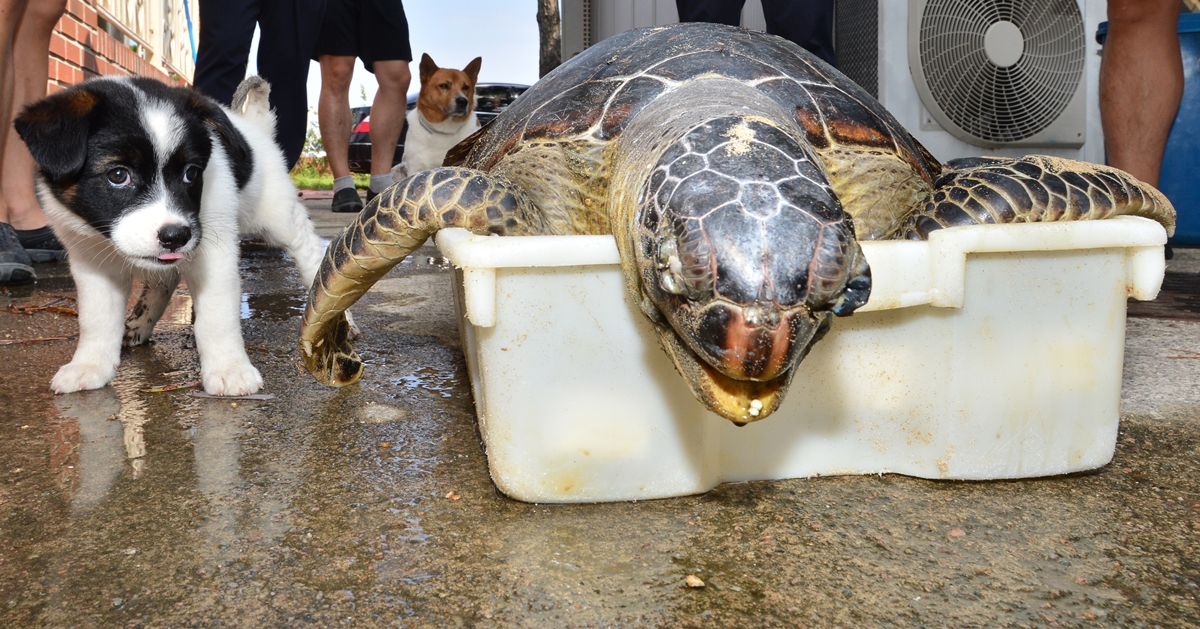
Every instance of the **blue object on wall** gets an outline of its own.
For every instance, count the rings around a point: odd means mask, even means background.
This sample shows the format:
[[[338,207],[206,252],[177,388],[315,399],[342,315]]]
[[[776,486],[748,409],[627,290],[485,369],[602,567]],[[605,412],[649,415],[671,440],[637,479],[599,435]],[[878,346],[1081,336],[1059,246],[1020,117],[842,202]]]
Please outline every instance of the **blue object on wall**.
[[[1200,246],[1200,12],[1180,15],[1178,30],[1183,61],[1185,84],[1182,100],[1168,139],[1160,174],[1159,188],[1172,202],[1178,214],[1176,233],[1169,243],[1179,246]],[[1103,22],[1099,27],[1096,38],[1103,45],[1109,23]]]
[[[194,64],[197,60],[197,53],[193,25],[191,18],[190,6],[189,5],[188,0],[183,0],[185,14],[189,37],[189,40]]]

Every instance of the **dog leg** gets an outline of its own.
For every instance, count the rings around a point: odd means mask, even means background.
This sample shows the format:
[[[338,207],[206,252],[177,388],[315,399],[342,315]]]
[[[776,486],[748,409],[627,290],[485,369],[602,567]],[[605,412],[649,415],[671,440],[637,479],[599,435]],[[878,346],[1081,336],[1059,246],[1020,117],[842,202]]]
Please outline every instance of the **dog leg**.
[[[143,278],[141,294],[126,319],[124,342],[124,346],[135,346],[148,342],[156,324],[160,320],[181,278],[176,271],[164,276],[155,278]]]
[[[71,362],[61,367],[52,379],[51,388],[55,393],[67,393],[104,387],[114,378],[119,363],[126,301],[131,287],[131,276],[124,274],[116,275],[102,271],[79,256],[69,258],[71,273],[77,288],[79,332],[79,341]]]
[[[283,247],[295,262],[306,292],[312,285],[325,253],[326,248],[321,242],[303,204],[295,202],[289,217],[284,220],[270,222],[264,225],[263,234],[271,244]],[[346,312],[347,318],[350,327],[349,334],[351,340],[360,336],[361,332],[354,322],[350,312]]]
[[[236,234],[212,234],[212,241],[207,234],[185,276],[193,298],[195,318],[194,331],[201,364],[201,379],[204,390],[211,395],[245,395],[257,392],[264,385],[261,375],[250,361],[245,349],[240,323],[240,302],[241,296]]]

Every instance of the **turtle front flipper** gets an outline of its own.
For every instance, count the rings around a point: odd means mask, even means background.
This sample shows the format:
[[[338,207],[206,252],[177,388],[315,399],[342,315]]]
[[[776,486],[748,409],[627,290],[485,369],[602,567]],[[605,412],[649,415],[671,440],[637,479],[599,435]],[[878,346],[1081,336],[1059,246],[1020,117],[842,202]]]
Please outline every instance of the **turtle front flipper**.
[[[1048,156],[1029,156],[1021,158],[967,158],[946,163],[947,172],[936,180],[932,196],[923,208],[917,208],[902,227],[899,237],[911,239],[926,239],[932,231],[947,227],[991,223],[1046,222],[1102,219],[1120,215],[1132,215],[1150,218],[1163,224],[1169,235],[1174,233],[1176,211],[1165,196],[1155,188],[1116,168]]]
[[[541,218],[537,209],[516,186],[503,177],[481,171],[459,168],[438,168],[416,174],[394,185],[377,196],[329,246],[309,293],[307,308],[302,323],[299,345],[307,369],[319,382],[340,387],[357,381],[363,371],[362,362],[349,343],[349,327],[344,314],[372,285],[440,229],[450,227],[462,227],[479,234],[524,235],[542,232]]]

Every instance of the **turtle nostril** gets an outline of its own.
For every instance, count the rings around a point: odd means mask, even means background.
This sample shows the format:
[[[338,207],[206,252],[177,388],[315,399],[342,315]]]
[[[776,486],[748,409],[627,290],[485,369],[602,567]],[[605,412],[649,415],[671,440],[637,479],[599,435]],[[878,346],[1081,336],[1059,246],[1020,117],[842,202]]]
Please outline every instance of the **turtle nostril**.
[[[191,229],[186,225],[168,225],[159,229],[157,237],[159,242],[162,247],[170,251],[175,251],[187,244],[191,237]]]

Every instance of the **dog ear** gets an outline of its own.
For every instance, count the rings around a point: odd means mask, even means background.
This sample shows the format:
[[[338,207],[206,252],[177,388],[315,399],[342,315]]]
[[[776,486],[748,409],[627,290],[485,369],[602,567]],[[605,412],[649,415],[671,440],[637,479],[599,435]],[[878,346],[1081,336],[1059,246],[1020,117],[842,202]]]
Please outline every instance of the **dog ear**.
[[[196,112],[205,125],[216,135],[230,161],[230,166],[234,173],[237,186],[240,190],[249,179],[252,173],[252,150],[242,133],[238,131],[225,111],[215,102],[193,91],[189,103],[192,110]]]
[[[426,82],[439,68],[431,57],[427,53],[423,53],[419,66],[419,75],[422,83]]]
[[[14,121],[15,129],[27,146],[34,160],[50,180],[57,181],[76,175],[83,169],[87,153],[87,144],[92,122],[100,111],[103,98],[100,93],[85,86],[78,86],[58,93],[27,106]]]
[[[463,70],[463,72],[468,75],[472,83],[476,82],[481,66],[481,57],[475,57]]]

